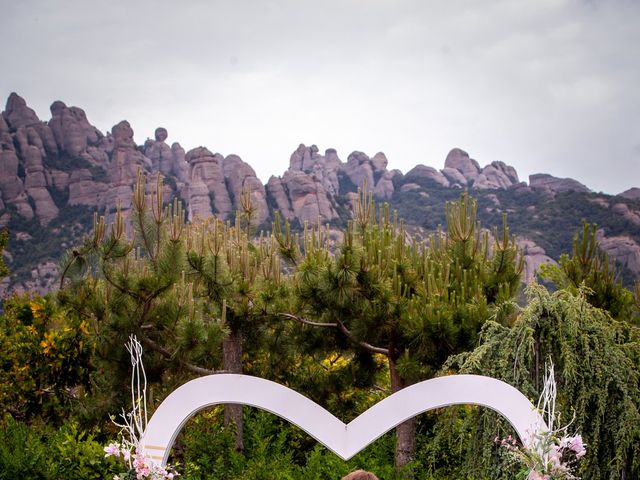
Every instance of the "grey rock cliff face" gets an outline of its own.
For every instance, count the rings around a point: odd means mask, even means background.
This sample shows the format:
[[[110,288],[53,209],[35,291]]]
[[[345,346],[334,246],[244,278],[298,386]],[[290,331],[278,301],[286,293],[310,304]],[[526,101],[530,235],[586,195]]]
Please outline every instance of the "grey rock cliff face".
[[[256,226],[261,225],[265,222],[269,215],[269,211],[266,198],[266,191],[263,185],[256,175],[252,167],[236,155],[229,155],[224,159],[223,166],[223,171],[227,187],[231,197],[233,198],[233,207],[235,211],[242,211],[241,198],[245,191],[250,192],[251,204],[254,211],[251,221],[252,225]]]
[[[445,169],[450,169],[457,170],[465,180],[467,184],[477,178],[481,170],[478,162],[470,158],[468,153],[458,148],[453,148],[448,154],[445,160]]]
[[[224,157],[218,153],[214,154],[204,147],[199,147],[189,151],[186,155],[186,160],[190,167],[189,184],[189,210],[191,218],[198,217],[204,218],[214,213],[222,219],[229,219],[233,209],[231,199],[227,190],[223,168]]]
[[[607,237],[602,229],[596,232],[596,238],[602,250],[621,264],[625,266],[636,275],[640,274],[640,245],[633,239],[626,235],[611,236]]]
[[[558,178],[548,174],[534,174],[529,176],[529,183],[531,188],[541,190],[546,190],[552,192],[561,192],[572,191],[583,192],[587,193],[592,191],[591,190],[576,180],[569,178]]]

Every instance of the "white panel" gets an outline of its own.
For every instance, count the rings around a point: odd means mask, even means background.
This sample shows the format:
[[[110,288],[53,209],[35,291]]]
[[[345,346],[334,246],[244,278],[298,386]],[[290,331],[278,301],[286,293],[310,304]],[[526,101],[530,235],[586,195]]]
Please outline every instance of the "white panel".
[[[456,404],[476,404],[495,410],[509,421],[522,441],[531,432],[546,428],[544,421],[529,400],[515,388],[497,379],[474,375],[453,375],[431,379],[410,386],[386,398],[346,425],[341,421],[316,403],[285,386],[260,378],[243,375],[219,374],[199,378],[182,385],[167,397],[158,408],[149,422],[142,441],[146,454],[155,462],[165,464],[171,447],[178,433],[186,421],[197,412],[211,405],[230,403],[249,405],[274,413],[299,427],[343,459],[349,459],[396,425],[425,411]]]

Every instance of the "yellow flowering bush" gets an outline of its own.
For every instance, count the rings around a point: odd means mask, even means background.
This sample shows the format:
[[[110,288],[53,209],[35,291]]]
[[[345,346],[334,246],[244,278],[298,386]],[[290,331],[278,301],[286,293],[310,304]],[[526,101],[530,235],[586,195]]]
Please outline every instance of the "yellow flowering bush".
[[[44,414],[50,419],[60,419],[68,416],[69,406],[83,396],[89,377],[89,363],[92,343],[88,323],[73,316],[68,317],[50,298],[33,295],[13,296],[4,302],[5,312],[0,318],[0,406],[14,417],[28,419]]]

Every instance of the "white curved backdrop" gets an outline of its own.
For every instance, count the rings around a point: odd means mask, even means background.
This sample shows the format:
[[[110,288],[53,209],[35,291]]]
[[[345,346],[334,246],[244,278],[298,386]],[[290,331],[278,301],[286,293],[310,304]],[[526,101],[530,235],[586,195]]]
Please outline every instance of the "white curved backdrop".
[[[161,404],[150,420],[141,442],[145,452],[154,462],[164,465],[177,435],[189,418],[202,409],[218,404],[232,403],[253,406],[273,413],[295,424],[344,460],[349,459],[385,433],[404,421],[428,410],[458,404],[473,404],[488,407],[505,417],[514,428],[522,441],[534,431],[546,429],[544,421],[530,401],[518,390],[505,382],[489,377],[474,375],[453,375],[431,379],[410,386],[386,398],[346,425],[319,405],[297,392],[277,383],[251,376],[232,374],[219,374],[198,378],[183,385],[170,394]]]

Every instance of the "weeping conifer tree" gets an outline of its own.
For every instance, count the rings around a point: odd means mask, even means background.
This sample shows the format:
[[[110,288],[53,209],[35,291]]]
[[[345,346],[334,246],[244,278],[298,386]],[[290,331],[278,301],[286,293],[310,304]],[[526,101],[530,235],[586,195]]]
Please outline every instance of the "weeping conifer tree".
[[[459,201],[447,205],[447,230],[433,234],[427,243],[413,240],[396,214],[391,215],[387,204],[377,211],[371,195],[364,190],[355,206],[355,216],[344,231],[342,240],[335,249],[329,248],[326,231],[321,227],[305,229],[301,258],[296,262],[294,315],[288,315],[308,327],[333,329],[350,341],[355,348],[386,356],[389,365],[391,392],[395,392],[416,381],[431,378],[450,355],[471,349],[476,345],[480,328],[494,309],[500,310],[500,318],[506,318],[519,285],[522,262],[518,257],[514,239],[509,235],[506,218],[501,232],[494,230],[494,240],[490,245],[488,233],[481,230],[476,218],[476,202],[464,193]],[[403,467],[413,460],[416,446],[416,422],[414,418],[396,428],[396,466]],[[290,242],[277,235],[285,255],[297,254]]]
[[[587,454],[580,462],[578,472],[583,480],[616,479],[640,479],[640,334],[637,327],[612,319],[608,312],[590,305],[591,290],[583,287],[575,291],[563,289],[551,294],[542,286],[534,284],[527,288],[527,303],[511,329],[490,320],[482,327],[482,344],[472,352],[463,353],[449,360],[442,371],[486,375],[503,380],[519,389],[535,403],[541,392],[546,365],[550,359],[555,366],[555,373],[558,389],[558,409],[562,414],[559,425],[571,424],[568,431],[581,433],[587,445]],[[454,468],[454,475],[460,478],[478,479],[482,478],[511,479],[514,471],[505,461],[509,456],[501,455],[500,448],[492,441],[496,437],[502,438],[514,433],[504,420],[486,409],[474,408],[470,414],[468,410],[452,410],[453,416],[441,415],[435,428],[436,434],[425,450],[424,464],[435,464],[437,453],[451,450],[452,439],[468,438],[466,455],[462,453],[463,461]]]

